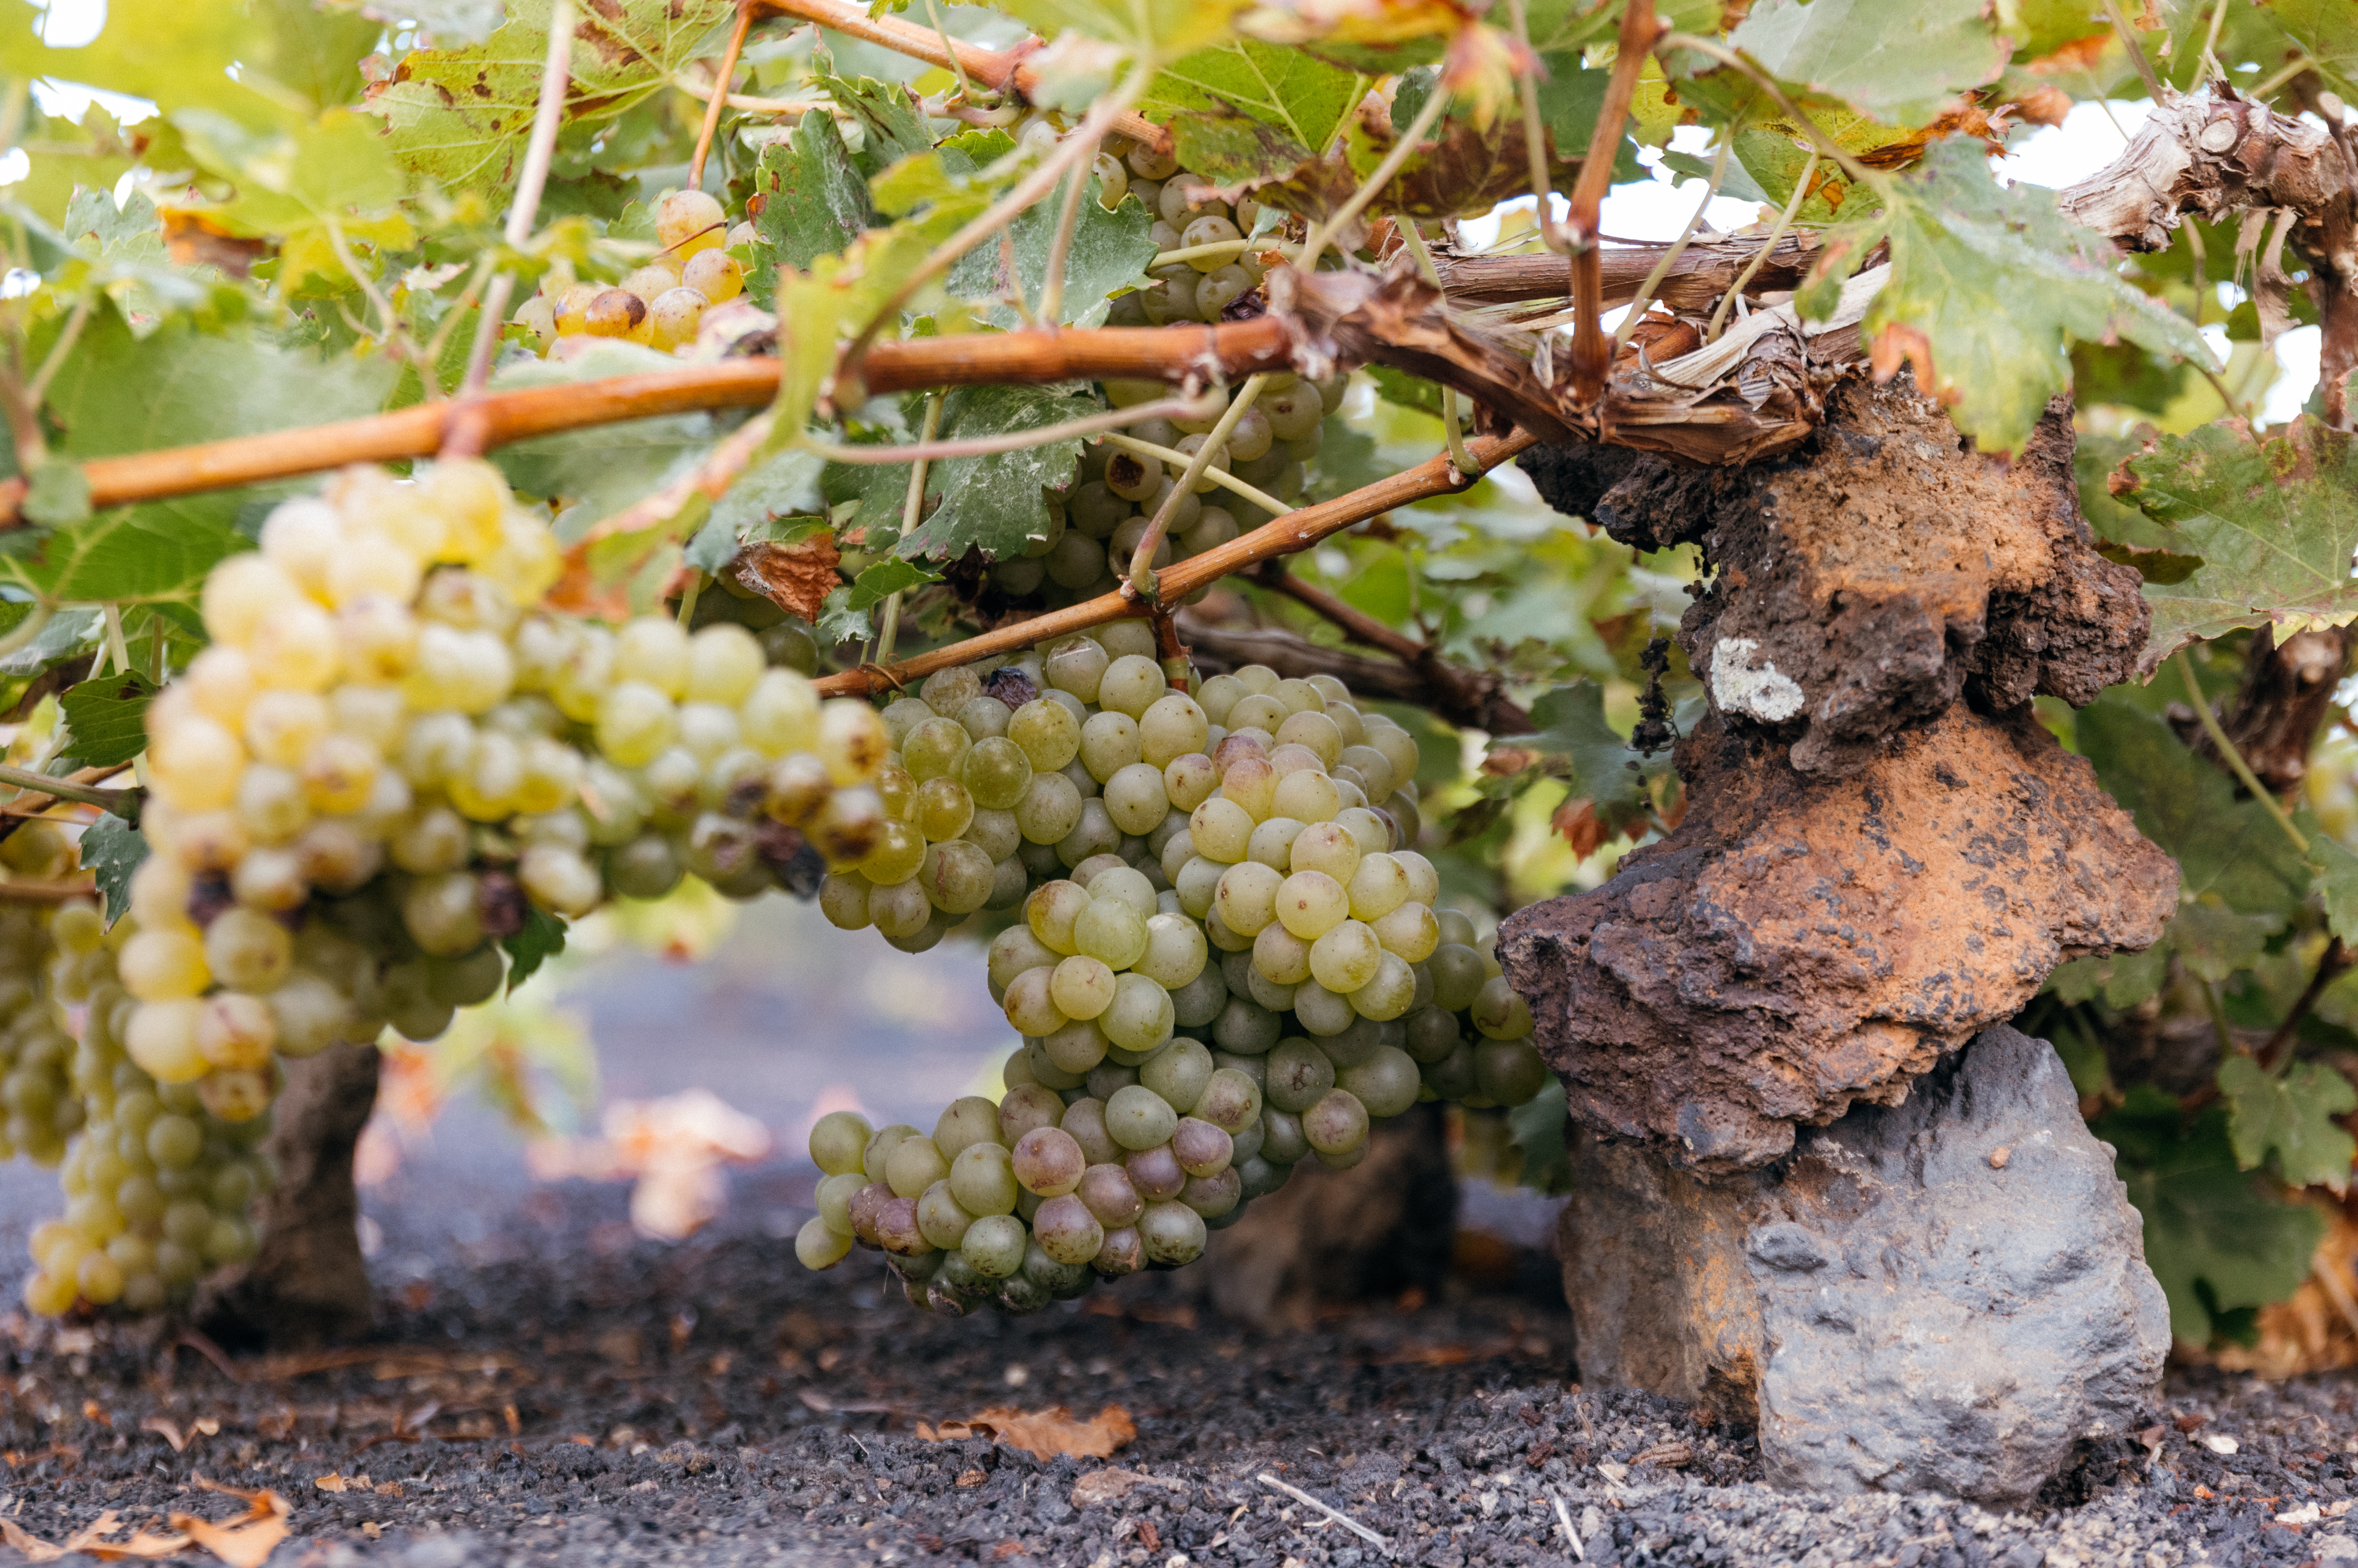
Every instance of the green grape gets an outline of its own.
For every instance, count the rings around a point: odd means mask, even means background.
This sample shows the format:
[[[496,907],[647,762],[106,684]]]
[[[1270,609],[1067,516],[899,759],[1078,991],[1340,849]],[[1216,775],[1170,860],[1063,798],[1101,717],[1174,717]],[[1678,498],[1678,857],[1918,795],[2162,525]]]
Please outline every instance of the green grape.
[[[953,1250],[958,1249],[975,1218],[957,1203],[949,1182],[946,1179],[932,1184],[916,1202],[915,1219],[924,1240],[936,1249]]]
[[[1255,937],[1277,918],[1277,903],[1286,880],[1274,869],[1256,861],[1244,860],[1228,868],[1217,881],[1215,905],[1220,919],[1229,931],[1247,938]]]
[[[1228,764],[1223,769],[1221,795],[1244,808],[1257,823],[1272,815],[1273,796],[1278,775],[1265,757],[1247,755]]]
[[[1137,722],[1126,714],[1107,710],[1093,714],[1082,726],[1078,758],[1089,775],[1101,785],[1122,769],[1142,762]]]
[[[1377,975],[1350,995],[1351,1005],[1365,1018],[1380,1022],[1399,1019],[1418,1002],[1416,971],[1396,954],[1387,951],[1380,956]]]
[[[918,1133],[896,1141],[886,1155],[883,1177],[898,1197],[915,1198],[935,1182],[947,1179],[950,1162],[930,1138]]]
[[[1282,1011],[1292,1006],[1292,989],[1311,978],[1311,945],[1273,921],[1257,935],[1251,952],[1252,969],[1247,976],[1247,988],[1262,1004]],[[1255,980],[1283,989],[1282,1006],[1260,995]]]
[[[1347,919],[1318,937],[1306,956],[1310,973],[1321,986],[1341,996],[1356,991],[1376,978],[1384,951],[1373,928],[1357,920]]]
[[[1013,1173],[1010,1151],[1000,1142],[977,1142],[961,1151],[952,1162],[948,1181],[951,1194],[964,1212],[978,1217],[1013,1214],[1020,1189]]]
[[[1406,903],[1373,922],[1372,930],[1384,950],[1412,965],[1426,962],[1438,948],[1439,926],[1429,907],[1420,903]]]
[[[1057,1010],[1069,1019],[1095,1020],[1113,1003],[1117,990],[1115,972],[1102,960],[1081,953],[1062,959],[1052,971],[1046,992]],[[1049,1030],[1025,1030],[1027,1033],[1046,1034]]]
[[[1132,964],[1132,971],[1174,993],[1193,981],[1205,969],[1209,955],[1208,944],[1197,921],[1177,915],[1158,914],[1146,920],[1148,941],[1144,951]]]
[[[1079,1143],[1072,1135],[1056,1127],[1039,1127],[1026,1133],[1011,1150],[1011,1169],[1019,1184],[1027,1192],[1043,1198],[1055,1198],[1076,1190],[1088,1162]]]
[[[964,915],[982,907],[996,884],[996,868],[983,849],[960,838],[929,846],[918,879],[933,905],[946,914]]]
[[[1246,860],[1274,869],[1281,877],[1295,868],[1292,863],[1293,843],[1309,826],[1301,820],[1281,816],[1272,816],[1256,825],[1246,847]]]
[[[1074,867],[1095,855],[1114,852],[1120,846],[1124,836],[1114,823],[1101,800],[1088,797],[1083,801],[1078,823],[1070,834],[1055,845],[1057,858],[1068,867]]]
[[[1304,827],[1291,844],[1290,871],[1319,873],[1347,888],[1363,857],[1348,828],[1338,821],[1316,823]],[[1348,896],[1346,892],[1343,907],[1348,913]]]
[[[987,952],[987,970],[991,987],[1001,991],[1019,975],[1044,965],[1053,966],[1060,956],[1044,943],[1027,924],[1016,924],[999,934],[992,941]]]
[[[1336,992],[1313,979],[1298,984],[1293,989],[1293,1009],[1297,1022],[1313,1036],[1325,1038],[1338,1035],[1360,1021],[1347,995]]]
[[[1033,764],[1023,748],[1011,739],[1000,736],[987,736],[976,741],[961,763],[960,778],[975,806],[1013,811],[1028,795],[1034,773]],[[1004,714],[1004,705],[990,703]]]
[[[917,784],[956,773],[972,743],[966,730],[953,719],[936,716],[913,726],[902,746],[903,765]]]
[[[1502,977],[1493,977],[1484,982],[1470,1009],[1470,1017],[1476,1028],[1489,1040],[1521,1040],[1532,1032],[1533,1022],[1527,1005]]]
[[[1178,1202],[1168,1199],[1148,1203],[1136,1227],[1146,1256],[1152,1261],[1177,1266],[1190,1262],[1201,1255],[1207,1238],[1203,1217]]]
[[[1317,1102],[1336,1083],[1336,1069],[1331,1060],[1310,1040],[1295,1036],[1282,1041],[1269,1052],[1264,1093],[1267,1106],[1298,1116]]]
[[[1117,1143],[1130,1151],[1151,1150],[1166,1142],[1177,1122],[1177,1113],[1169,1103],[1141,1084],[1120,1089],[1108,1101],[1104,1114],[1108,1131]]]
[[[1314,941],[1348,918],[1348,897],[1340,881],[1324,871],[1312,870],[1294,872],[1282,881],[1273,897],[1275,917],[1289,933],[1306,941]]]
[[[1546,1063],[1526,1039],[1483,1039],[1474,1045],[1473,1065],[1477,1090],[1481,1096],[1503,1106],[1519,1106],[1531,1100],[1544,1087],[1549,1076]]]
[[[1188,832],[1198,854],[1219,865],[1232,865],[1247,858],[1252,835],[1258,825],[1247,808],[1222,795],[1203,799],[1190,813]]]
[[[1078,756],[1081,725],[1071,710],[1051,697],[1041,697],[1022,706],[1010,719],[1007,736],[1023,752],[1035,773],[1052,773],[1067,765]]]
[[[875,846],[860,862],[858,873],[873,885],[891,885],[903,882],[915,875],[925,861],[927,847],[924,833],[906,822],[889,820],[882,825]]]
[[[1076,929],[1080,916],[1087,911],[1093,902],[1088,892],[1077,884],[1062,879],[1043,884],[1032,893],[1025,905],[1025,919],[1035,938],[1055,954],[1069,955],[1080,950]]]
[[[852,1236],[833,1230],[823,1219],[815,1217],[803,1225],[796,1234],[795,1247],[797,1259],[805,1267],[816,1271],[830,1270],[848,1257],[854,1244]]]
[[[1022,1268],[1028,1239],[1024,1223],[1010,1213],[978,1217],[966,1231],[958,1250],[966,1261],[977,1273],[989,1280],[1004,1280]]]
[[[1105,648],[1090,637],[1071,637],[1051,646],[1043,663],[1043,672],[1050,687],[1086,704],[1096,701],[1100,681],[1110,661]],[[1043,765],[1035,757],[1035,767]]]
[[[1110,818],[1126,834],[1141,837],[1152,831],[1171,812],[1171,803],[1165,790],[1162,770],[1145,762],[1137,762],[1120,767],[1103,781],[1103,800]]]
[[[1081,1197],[1068,1194],[1051,1197],[1043,1206],[1033,1220],[1033,1235],[1042,1250],[1057,1262],[1069,1265],[1086,1265],[1095,1259],[1103,1248],[1106,1234],[1103,1226]]]
[[[1118,979],[1114,1000],[1097,1022],[1109,1044],[1134,1053],[1152,1052],[1171,1037],[1175,1025],[1175,1013],[1168,990],[1141,975],[1125,974]]]
[[[1119,896],[1091,897],[1085,908],[1079,909],[1071,925],[1072,940],[1077,950],[1100,959],[1116,969],[1126,969],[1145,954],[1149,936],[1146,920],[1132,903]]]
[[[1229,710],[1226,723],[1232,732],[1250,730],[1271,738],[1288,716],[1283,705],[1273,697],[1261,694],[1252,694],[1238,698]]]

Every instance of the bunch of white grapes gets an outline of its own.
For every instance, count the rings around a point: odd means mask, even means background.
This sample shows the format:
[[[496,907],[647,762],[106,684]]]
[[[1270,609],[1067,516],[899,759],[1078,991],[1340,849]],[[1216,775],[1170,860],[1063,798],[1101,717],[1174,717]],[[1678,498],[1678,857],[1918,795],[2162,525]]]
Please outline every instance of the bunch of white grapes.
[[[562,564],[545,518],[515,503],[487,463],[435,463],[415,482],[359,468],[267,517],[258,551],[225,559],[207,578],[200,607],[211,643],[149,707],[147,838],[154,850],[131,884],[138,934],[122,952],[122,982],[137,1002],[124,1039],[134,1062],[164,1084],[192,1084],[209,1111],[229,1121],[253,1117],[270,1100],[274,1057],[309,1055],[339,1039],[372,1041],[388,1022],[410,1039],[433,1039],[459,1008],[494,995],[505,973],[500,943],[538,911],[578,917],[609,896],[660,894],[690,870],[741,897],[786,880],[815,883],[825,861],[863,855],[882,813],[869,781],[884,755],[882,726],[865,703],[822,704],[806,676],[772,666],[746,627],[720,622],[693,633],[657,615],[611,629],[540,611]]]
[[[24,1287],[24,1302],[36,1314],[58,1316],[80,1303],[146,1314],[186,1297],[209,1270],[252,1257],[257,1239],[248,1211],[254,1198],[273,1185],[276,1172],[256,1148],[268,1127],[266,1118],[226,1120],[210,1113],[190,1085],[159,1083],[125,1054],[124,1037],[140,1005],[119,983],[119,954],[136,938],[136,922],[126,917],[109,933],[94,907],[77,903],[61,908],[51,922],[49,984],[54,995],[85,1009],[81,1034],[70,1059],[70,1087],[86,1118],[66,1149],[59,1176],[67,1206],[61,1217],[35,1227],[29,1240],[35,1270]]]
[[[544,353],[561,338],[618,338],[676,353],[692,346],[708,310],[739,297],[743,290],[743,267],[728,251],[757,242],[752,224],[743,221],[730,227],[719,200],[700,190],[678,190],[663,196],[655,210],[656,238],[661,250],[614,285],[559,281],[554,273],[539,293],[521,306],[511,319],[534,336]]]
[[[1408,845],[1417,829],[1415,741],[1381,714],[1362,713],[1333,677],[1289,681],[1259,665],[1204,682],[1199,698],[1170,688],[1146,627],[1129,621],[994,666],[944,672],[884,713],[897,746],[879,784],[892,816],[875,856],[823,885],[821,905],[839,927],[878,925],[897,946],[927,946],[977,908],[1022,909],[989,951],[990,986],[1026,1044],[1006,1065],[1004,1099],[961,1098],[927,1135],[905,1124],[875,1130],[849,1112],[822,1119],[810,1141],[825,1179],[796,1249],[806,1265],[830,1268],[860,1243],[884,1249],[914,1301],[941,1311],[1028,1311],[1143,1266],[1182,1265],[1306,1157],[1342,1170],[1365,1158],[1369,1125],[1428,1098],[1518,1105],[1546,1081],[1525,1010],[1457,913],[1436,915],[1437,872]]]
[[[48,969],[52,943],[51,925],[62,912],[31,904],[0,905],[0,1159],[20,1155],[39,1165],[55,1166],[65,1154],[68,1141],[86,1121],[85,1108],[73,1087],[71,1069],[75,1043],[52,989]]]

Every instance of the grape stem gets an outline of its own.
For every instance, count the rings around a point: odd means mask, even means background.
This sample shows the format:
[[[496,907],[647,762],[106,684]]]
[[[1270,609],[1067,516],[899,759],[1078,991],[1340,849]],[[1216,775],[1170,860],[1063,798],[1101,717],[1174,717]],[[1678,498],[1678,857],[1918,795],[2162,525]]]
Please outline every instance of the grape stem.
[[[687,181],[688,189],[702,189],[705,166],[754,14],[752,0],[740,0],[736,23],[714,77],[713,86],[691,159]]]
[[[1187,460],[1183,472],[1140,539],[1129,568],[1129,582],[1142,600],[1159,609],[1163,608],[1152,560],[1184,497],[1194,492],[1217,452],[1225,454],[1227,441],[1246,412],[1249,410],[1269,378],[1263,372],[1249,377],[1195,453]]]
[[[1298,553],[1324,538],[1401,505],[1466,489],[1472,480],[1458,474],[1444,455],[1336,499],[1290,512],[1227,544],[1176,563],[1159,575],[1162,592],[1174,600],[1271,557]],[[815,685],[826,696],[865,696],[885,687],[903,687],[942,669],[955,667],[1117,621],[1152,614],[1126,582],[1115,591],[1059,610],[1007,624],[889,666],[871,666],[824,677]],[[1537,437],[1518,428],[1504,438],[1479,438],[1470,443],[1474,461],[1484,472],[1537,444]]]
[[[1009,49],[998,50],[951,38],[888,16],[871,17],[867,7],[842,0],[756,0],[759,8],[768,12],[794,16],[931,64],[979,80],[996,91],[1011,93],[1029,103],[1041,83],[1038,71],[1029,58],[1040,46],[1036,39],[1025,39]],[[1109,129],[1167,153],[1172,146],[1168,130],[1134,113],[1125,112],[1113,116]]]
[[[145,791],[135,789],[104,788],[50,776],[9,765],[0,765],[0,783],[13,785],[22,792],[45,795],[59,799],[98,806],[135,825]]]
[[[1639,73],[1663,29],[1655,14],[1653,0],[1629,0],[1618,31],[1617,53],[1594,131],[1584,153],[1580,174],[1568,196],[1566,218],[1560,230],[1569,259],[1567,289],[1575,313],[1574,341],[1568,356],[1570,394],[1582,406],[1593,406],[1603,397],[1612,360],[1602,331],[1603,296],[1599,226],[1602,200],[1611,180],[1612,166]]]
[[[1613,340],[1613,351],[1617,356],[1650,308],[1661,282],[1687,247],[1724,180],[1731,152],[1734,133],[1730,130],[1722,135],[1705,190],[1671,246],[1655,264],[1617,328]]]
[[[1711,316],[1704,335],[1705,342],[1717,341],[1729,311],[1790,228],[1811,191],[1812,179],[1823,155],[1813,148],[1799,177],[1793,191],[1769,235],[1727,289]],[[1650,274],[1649,287],[1659,287],[1661,279]]]
[[[568,91],[575,21],[572,0],[552,0],[548,19],[548,43],[526,153],[503,233],[503,242],[510,250],[521,250],[531,237],[553,158]],[[503,334],[514,283],[514,274],[503,269],[492,282],[485,297],[459,395],[462,403],[479,396],[487,382],[495,348]]]
[[[938,246],[899,286],[839,356],[838,379],[849,392],[854,384],[874,390],[864,371],[866,354],[877,337],[926,286],[948,271],[964,255],[1001,231],[1043,197],[1075,166],[1085,167],[1113,120],[1138,100],[1152,79],[1149,62],[1141,62],[1111,94],[1093,106],[1080,124],[1068,133],[1056,147],[1008,193]],[[865,399],[848,395],[843,401],[855,402]]]
[[[1286,503],[1236,478],[1223,468],[1206,465],[1198,477],[1209,477],[1217,484],[1265,511],[1281,514],[1288,510]],[[1152,457],[1167,464],[1192,465],[1194,460],[1189,454],[1127,436],[1109,435],[1103,438],[1105,443],[1140,456]]]
[[[1080,210],[1093,165],[1076,166],[1067,176],[1057,227],[1046,260],[1041,297],[1034,316],[1037,323],[1053,330],[1060,326],[1065,276]]]
[[[918,443],[853,445],[823,442],[806,437],[797,444],[830,461],[859,465],[891,466],[904,462],[927,462],[992,455],[1034,448],[1077,437],[1090,436],[1151,419],[1201,416],[1206,411],[1203,398],[1171,398],[1109,411],[1051,426],[957,440],[939,441],[931,438],[937,427],[929,412],[927,427]]]

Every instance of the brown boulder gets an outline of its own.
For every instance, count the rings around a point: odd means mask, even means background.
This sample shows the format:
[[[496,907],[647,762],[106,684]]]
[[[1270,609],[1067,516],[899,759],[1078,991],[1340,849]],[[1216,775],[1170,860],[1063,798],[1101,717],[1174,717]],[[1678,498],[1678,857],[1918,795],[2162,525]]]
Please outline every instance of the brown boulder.
[[[1796,1123],[1825,1124],[1860,1100],[1889,1106],[1904,1098],[1909,1080],[1983,1028],[2013,1016],[2063,959],[2149,946],[2176,906],[2177,868],[2103,792],[2086,762],[2066,753],[2027,711],[1991,719],[1962,704],[1898,734],[1865,767],[1842,778],[1796,771],[1784,747],[1734,734],[1714,717],[1681,746],[1691,806],[1674,835],[1630,855],[1603,888],[1518,911],[1502,927],[1498,951],[1510,980],[1531,1006],[1540,1048],[1566,1081],[1573,1118],[1619,1137],[1653,1140],[1678,1164],[1705,1172],[1759,1168],[1790,1150]]]
[[[1682,621],[1679,639],[1717,710],[1791,741],[1790,765],[1804,772],[1845,772],[1864,765],[1907,727],[1933,718],[1964,695],[1985,710],[2005,711],[2043,693],[2080,705],[2133,673],[2151,619],[2135,570],[2099,557],[2078,510],[2068,399],[2052,405],[2022,456],[2011,463],[1979,453],[1904,374],[1883,387],[1854,380],[1830,395],[1825,425],[1794,453],[1737,468],[1697,470],[1590,449],[1536,449],[1522,460],[1543,496],[1643,549],[1698,543],[1714,575]]]

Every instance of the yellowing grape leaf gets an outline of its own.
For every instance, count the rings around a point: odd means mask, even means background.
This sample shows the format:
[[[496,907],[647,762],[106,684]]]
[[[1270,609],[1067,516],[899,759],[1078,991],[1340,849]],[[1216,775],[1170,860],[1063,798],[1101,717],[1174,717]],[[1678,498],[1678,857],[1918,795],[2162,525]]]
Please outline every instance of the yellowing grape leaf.
[[[1246,0],[1010,0],[1001,7],[1050,40],[1067,31],[1120,48],[1141,58],[1168,61],[1217,44],[1231,36],[1232,23]]]
[[[2128,339],[2150,350],[2214,363],[2193,325],[2116,275],[2110,243],[2060,216],[2052,191],[2023,184],[1997,187],[1980,142],[1960,136],[1931,145],[1919,173],[1891,182],[1888,208],[1833,232],[1819,268],[1797,302],[1805,314],[1823,319],[1833,308],[1835,286],[1878,239],[1889,242],[1892,274],[1870,305],[1863,330],[1876,341],[1877,369],[1890,374],[1905,358],[1921,386],[1948,403],[1955,423],[1987,449],[2020,450],[2050,397],[2067,384],[2069,343]]]
[[[2153,608],[2153,628],[2142,662],[2147,670],[2187,642],[2217,637],[2238,628],[2273,625],[2280,638],[2308,627],[2345,625],[2358,616],[2358,586],[2352,581],[2353,554],[2358,554],[2358,441],[2305,415],[2269,438],[2256,441],[2238,426],[2215,422],[2181,436],[2164,436],[2125,466],[2134,488],[2121,493],[2148,517],[2171,528],[2179,550],[2201,556],[2202,565],[2177,583],[2147,583],[2144,590]]]
[[[1930,122],[1962,92],[1994,81],[2006,65],[2011,48],[1996,31],[1992,7],[1983,0],[1761,0],[1729,38],[1730,46],[1745,51],[1779,81],[1845,103],[1865,115],[1894,124],[1920,124]]]
[[[401,59],[389,81],[372,85],[368,104],[384,117],[395,157],[408,169],[451,190],[504,191],[515,178],[534,117],[547,41],[548,0],[514,0],[509,20],[481,45],[459,49],[416,49]],[[621,0],[579,11],[566,100],[566,130],[569,140],[619,117],[657,92],[711,29],[733,14],[728,0]],[[222,8],[199,5],[183,8],[201,12]]]
[[[2358,1088],[2331,1065],[2314,1062],[2294,1062],[2280,1076],[2270,1072],[2250,1054],[2229,1054],[2218,1069],[2217,1083],[2228,1110],[2228,1135],[2240,1166],[2254,1170],[2273,1156],[2277,1173],[2293,1186],[2323,1185],[2339,1194],[2346,1192],[2358,1143],[2334,1119],[2358,1108]]]

